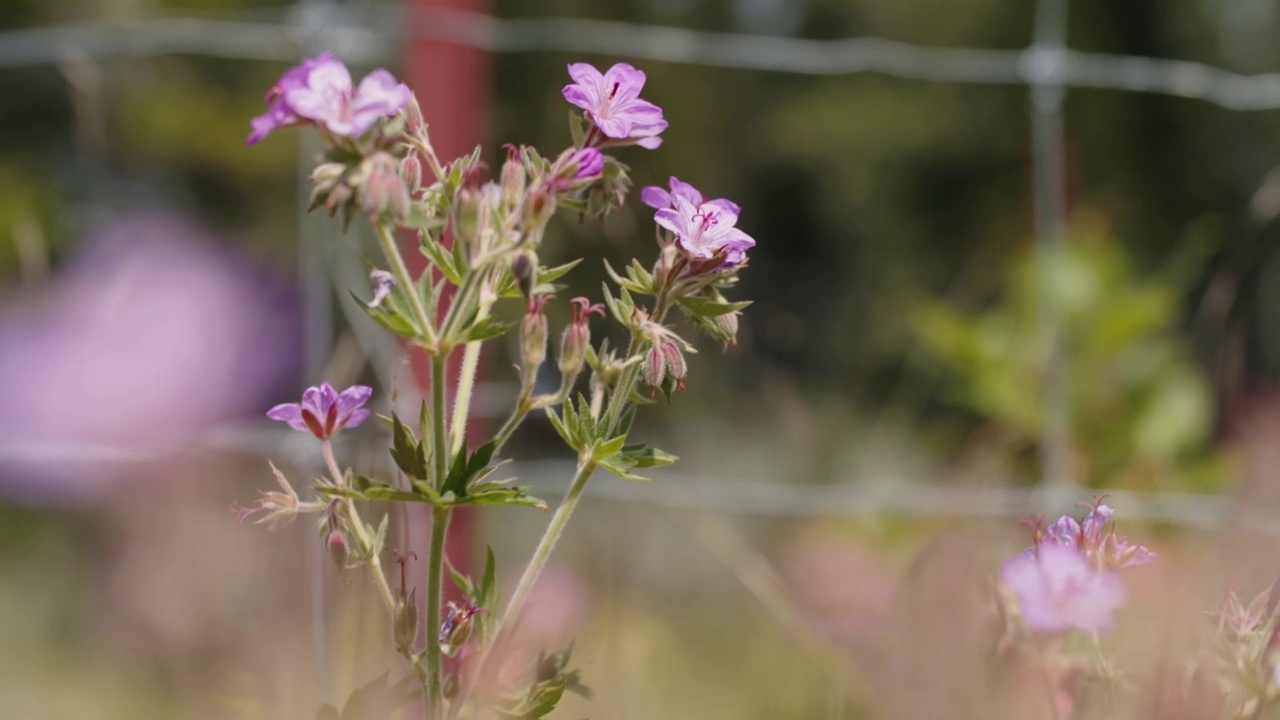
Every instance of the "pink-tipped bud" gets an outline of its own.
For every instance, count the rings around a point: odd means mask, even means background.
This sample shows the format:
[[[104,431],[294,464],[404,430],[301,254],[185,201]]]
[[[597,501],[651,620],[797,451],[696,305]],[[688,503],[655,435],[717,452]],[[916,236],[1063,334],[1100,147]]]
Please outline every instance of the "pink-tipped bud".
[[[720,333],[722,341],[725,345],[731,344],[737,347],[737,335],[739,327],[739,312],[729,312],[714,317],[713,322],[718,332]]]
[[[666,373],[666,360],[660,348],[655,346],[649,349],[646,355],[643,368],[644,380],[650,387],[657,388],[661,386]]]
[[[500,180],[502,191],[502,203],[508,208],[515,208],[520,202],[526,188],[527,177],[525,169],[516,149],[508,145],[508,158],[502,166]]]
[[[554,192],[550,192],[543,183],[536,183],[529,191],[523,205],[522,222],[527,231],[544,227],[556,210],[557,200]]]
[[[420,135],[427,128],[421,108],[415,96],[411,95],[409,100],[404,110],[406,118],[405,130],[409,135],[414,136]]]
[[[478,191],[469,187],[463,187],[458,192],[454,227],[456,239],[468,244],[473,243],[479,233],[481,205]]]
[[[421,189],[422,183],[423,171],[422,164],[416,153],[410,152],[401,162],[401,176],[411,196],[415,194]]]
[[[528,303],[528,309],[521,324],[521,349],[523,366],[527,378],[531,379],[545,359],[548,336],[547,321],[543,312],[543,308],[546,302],[555,296],[544,294],[532,297]]]
[[[418,621],[418,611],[416,603],[416,588],[407,594],[403,594],[397,598],[395,607],[393,629],[394,638],[398,648],[403,649],[412,649],[417,641]]]
[[[408,216],[410,201],[409,190],[401,176],[398,161],[389,154],[378,152],[366,159],[364,166],[365,176],[361,189],[360,197],[361,207],[373,217],[388,215],[400,220]]]
[[[349,550],[346,537],[341,530],[335,529],[329,533],[326,542],[327,550],[331,560],[336,568],[340,570],[345,568],[349,555]]]
[[[670,377],[679,383],[681,389],[683,389],[683,381],[687,374],[687,365],[683,354],[678,346],[673,343],[665,343],[661,348],[665,363],[667,372]]]
[[[600,304],[592,304],[585,296],[572,299],[572,319],[562,335],[560,356],[557,365],[565,378],[576,378],[580,372],[585,360],[585,352],[590,343],[589,316],[594,313],[604,316],[604,306]]]

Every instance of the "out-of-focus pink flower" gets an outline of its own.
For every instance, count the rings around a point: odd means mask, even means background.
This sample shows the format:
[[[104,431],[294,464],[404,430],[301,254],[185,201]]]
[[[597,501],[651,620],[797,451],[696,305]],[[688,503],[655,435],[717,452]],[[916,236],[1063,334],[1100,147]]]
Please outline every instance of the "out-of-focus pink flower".
[[[1033,529],[1033,545],[1025,550],[1025,554],[1034,554],[1037,548],[1046,545],[1054,545],[1076,549],[1088,560],[1098,567],[1121,569],[1145,565],[1155,561],[1157,555],[1141,545],[1130,545],[1126,539],[1107,527],[1114,517],[1114,507],[1104,503],[1101,496],[1096,498],[1082,522],[1078,522],[1072,517],[1064,515],[1046,528],[1042,528],[1043,517],[1039,518],[1033,523],[1026,521]]]
[[[587,605],[587,591],[578,575],[567,567],[553,564],[547,566],[539,577],[530,594],[517,631],[518,641],[533,650],[554,646],[568,641],[576,629],[584,622]]]
[[[369,73],[358,85],[354,85],[349,70],[329,53],[324,53],[289,69],[268,94],[269,110],[251,121],[253,131],[246,140],[247,144],[257,143],[273,130],[311,120],[337,135],[357,138],[370,129],[377,120],[393,115],[405,107],[411,96],[410,89],[385,70],[379,68]]]
[[[299,341],[296,303],[284,284],[217,246],[222,243],[191,222],[173,215],[137,214],[115,220],[86,240],[39,294],[10,298],[0,303],[0,471],[0,492],[41,500],[87,500],[109,491],[111,480],[136,476],[131,463],[161,457],[198,439],[219,424],[257,411],[296,370]]]
[[[1110,571],[1097,569],[1077,550],[1063,545],[1044,543],[1033,553],[1020,553],[1007,561],[1001,568],[1001,580],[1018,598],[1021,615],[1029,628],[1043,632],[1060,632],[1074,628],[1089,632],[1105,632],[1113,627],[1112,613],[1127,603],[1127,593],[1119,576]]]

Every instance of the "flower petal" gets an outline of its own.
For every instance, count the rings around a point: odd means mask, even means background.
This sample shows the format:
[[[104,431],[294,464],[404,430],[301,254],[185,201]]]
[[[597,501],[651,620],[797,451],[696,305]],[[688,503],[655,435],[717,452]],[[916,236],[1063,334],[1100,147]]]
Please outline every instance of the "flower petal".
[[[344,112],[344,104],[348,101],[352,91],[352,81],[346,66],[336,59],[329,58],[315,63],[308,74],[305,83],[288,87],[281,87],[282,97],[292,111],[302,117],[322,122],[340,119]]]
[[[657,209],[662,209],[670,207],[671,203],[671,194],[666,190],[657,186],[647,186],[641,189],[640,197],[643,203],[648,206]]]
[[[356,427],[363,423],[366,418],[370,415],[370,411],[364,408],[353,411],[342,423],[342,427],[351,428]]]
[[[372,395],[372,388],[368,386],[356,385],[345,390],[338,396],[337,401],[340,417],[349,415],[366,404]]]
[[[299,403],[285,403],[274,406],[266,413],[267,417],[274,420],[286,422],[292,429],[302,431],[309,431],[307,426],[302,417],[302,409]]]

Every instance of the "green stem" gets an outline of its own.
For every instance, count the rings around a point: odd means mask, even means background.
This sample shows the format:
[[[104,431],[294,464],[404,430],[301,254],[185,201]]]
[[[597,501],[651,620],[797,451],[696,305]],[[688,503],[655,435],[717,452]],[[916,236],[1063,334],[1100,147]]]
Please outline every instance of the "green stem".
[[[483,342],[478,340],[467,343],[464,352],[460,377],[456,390],[454,410],[451,427],[452,439],[451,455],[457,453],[464,445],[470,403]],[[481,289],[481,298],[475,319],[476,323],[485,320],[489,315],[491,304],[484,301],[485,292]]]
[[[432,398],[431,409],[432,414],[431,421],[433,434],[434,486],[438,491],[443,491],[450,455],[447,437],[447,423],[446,374],[447,356],[433,355],[431,359],[431,374],[430,381]]]
[[[498,643],[504,630],[508,630],[517,620],[537,580],[550,557],[579,501],[588,482],[598,465],[593,459],[581,460],[568,492],[556,510],[522,575],[501,617],[494,626],[491,637],[480,655],[476,673],[463,695],[458,698],[454,707],[455,713],[460,710],[470,691],[489,670],[487,666],[491,660],[492,650]]]
[[[375,225],[375,231],[394,275],[404,294],[408,299],[416,321],[420,327],[424,344],[429,347],[435,345],[437,337],[434,325],[418,293],[415,281],[410,274],[390,229],[387,225],[380,223]]]
[[[494,454],[498,455],[507,441],[527,416],[532,408],[528,394],[522,392],[515,408],[494,437],[495,449]]]
[[[442,598],[444,551],[450,512],[447,508],[434,508],[432,515],[432,531],[428,562],[428,579],[427,602],[425,614],[426,628],[426,644],[425,651],[427,674],[427,717],[434,720],[444,717],[443,710],[444,693],[442,652],[436,635],[442,616]]]

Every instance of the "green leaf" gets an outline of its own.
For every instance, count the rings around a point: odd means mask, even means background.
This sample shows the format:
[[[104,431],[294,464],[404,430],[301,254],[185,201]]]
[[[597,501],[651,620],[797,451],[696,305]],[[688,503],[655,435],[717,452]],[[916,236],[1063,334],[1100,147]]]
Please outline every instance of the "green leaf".
[[[447,223],[444,218],[436,216],[425,211],[420,203],[415,203],[411,205],[409,215],[402,221],[405,226],[415,229],[424,234],[427,234],[443,228]]]
[[[479,448],[468,457],[465,445],[457,453],[442,488],[443,493],[452,492],[460,498],[464,498],[473,482],[483,478],[496,448],[496,441],[490,441]]]
[[[500,336],[515,326],[515,322],[503,322],[491,316],[471,325],[462,336],[461,342],[481,341]]]
[[[420,247],[423,253],[441,272],[449,281],[458,286],[462,285],[463,277],[456,264],[453,255],[439,242],[433,238],[424,237]]]
[[[605,459],[617,453],[622,450],[626,440],[626,435],[621,435],[607,441],[597,440],[594,445],[592,452],[593,457],[600,459]]]
[[[498,487],[493,489],[488,489],[474,492],[467,497],[452,503],[456,505],[522,505],[537,508],[544,511],[548,508],[544,500],[528,495],[528,489],[524,487]]]
[[[426,453],[423,446],[401,422],[397,416],[392,414],[392,429],[393,443],[390,451],[393,459],[400,470],[411,477],[424,480],[428,477],[428,469]]]
[[[622,447],[621,453],[634,460],[634,467],[641,468],[658,467],[673,464],[679,457],[658,449],[642,444],[633,444]]]
[[[561,278],[582,262],[584,258],[579,258],[572,261],[553,268],[540,268],[537,277],[538,283],[550,283]]]
[[[693,313],[706,317],[713,317],[739,311],[751,305],[751,301],[733,302],[720,302],[706,297],[678,297],[678,302]]]
[[[486,547],[486,562],[476,603],[492,610],[496,602],[496,572],[495,557],[491,546]]]
[[[546,407],[545,412],[553,428],[557,433],[571,449],[578,451],[577,443],[570,433],[566,422],[562,419],[560,414],[552,407]],[[563,412],[567,414],[571,409],[566,407]]]
[[[386,302],[374,308],[369,307],[355,292],[351,290],[350,295],[357,304],[371,318],[387,329],[396,334],[408,338],[415,338],[420,334],[409,318],[393,307],[389,307],[390,303]],[[386,299],[390,301],[390,296]]]

